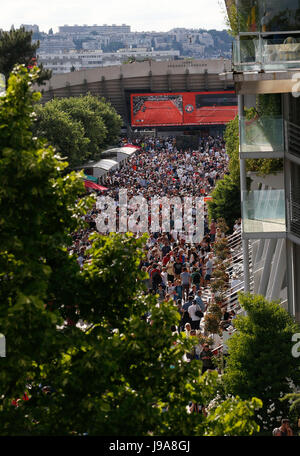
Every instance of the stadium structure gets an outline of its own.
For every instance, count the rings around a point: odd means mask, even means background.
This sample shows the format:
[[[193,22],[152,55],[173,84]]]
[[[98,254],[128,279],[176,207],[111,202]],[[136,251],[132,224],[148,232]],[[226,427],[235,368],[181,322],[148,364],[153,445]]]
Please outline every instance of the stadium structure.
[[[95,96],[106,98],[122,117],[126,131],[143,131],[151,129],[160,132],[171,132],[175,134],[212,134],[216,135],[222,133],[226,124],[237,115],[237,100],[232,82],[220,81],[219,74],[231,70],[231,61],[224,59],[212,59],[210,60],[196,60],[148,61],[125,64],[117,66],[101,67],[54,75],[43,88],[42,104],[56,97],[63,97],[78,96],[90,93]]]

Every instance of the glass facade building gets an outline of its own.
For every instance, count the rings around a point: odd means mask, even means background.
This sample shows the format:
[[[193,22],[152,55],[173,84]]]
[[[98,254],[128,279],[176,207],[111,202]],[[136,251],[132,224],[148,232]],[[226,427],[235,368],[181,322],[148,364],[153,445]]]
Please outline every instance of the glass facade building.
[[[268,300],[277,299],[300,323],[300,76],[300,0],[225,0],[232,28],[236,37],[233,47],[231,76],[225,73],[224,79],[233,79],[238,97],[239,119],[240,170],[243,256],[244,262],[244,290],[264,295]],[[260,167],[267,164],[262,159],[271,160],[275,168],[270,168],[266,175],[262,175]],[[248,173],[246,164],[250,158],[255,172]]]
[[[236,5],[238,13],[238,22],[239,32],[247,32],[245,33],[259,32],[263,33],[270,32],[296,31],[300,29],[300,0],[236,0]]]
[[[266,70],[292,68],[298,67],[298,63],[300,59],[300,0],[235,0],[237,18],[236,19],[238,36],[233,46],[233,65],[237,71],[250,70]]]

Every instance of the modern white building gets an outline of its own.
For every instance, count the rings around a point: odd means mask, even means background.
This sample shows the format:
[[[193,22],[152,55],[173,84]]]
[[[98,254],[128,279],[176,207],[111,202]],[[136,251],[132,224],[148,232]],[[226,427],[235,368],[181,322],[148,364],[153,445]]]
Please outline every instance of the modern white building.
[[[234,82],[239,102],[241,192],[242,214],[242,228],[244,263],[244,280],[245,290],[264,295],[271,300],[277,300],[300,322],[300,129],[300,86],[299,82],[300,66],[300,0],[225,0],[229,13],[232,6],[237,7],[238,29],[233,51],[233,70],[222,73],[221,80]],[[251,188],[247,184],[246,159],[282,159],[282,172],[264,177],[252,176]]]
[[[21,24],[20,28],[21,27],[24,27],[25,31],[33,31],[31,32],[38,33],[39,31],[39,26],[35,24],[34,25],[30,24]]]
[[[38,49],[38,53],[41,54],[48,54],[52,53],[53,54],[61,52],[65,52],[76,49],[76,47],[72,39],[70,38],[62,38],[52,37],[50,38],[46,38],[40,41],[40,45]]]
[[[67,25],[61,26],[59,28],[59,33],[75,34],[80,33],[89,33],[94,32],[106,34],[115,33],[130,33],[131,27],[125,24],[119,25],[114,24],[110,25],[105,24],[103,25],[75,25],[71,26]]]
[[[75,71],[114,65],[120,65],[132,57],[135,60],[152,59],[157,61],[172,60],[180,56],[180,51],[159,51],[147,50],[147,48],[130,48],[128,49],[121,49],[117,52],[105,53],[101,50],[83,50],[79,51],[73,50],[66,52],[48,53],[39,52],[37,56],[39,62],[43,64],[44,68],[52,70],[54,74],[67,73],[71,71]]]
[[[47,53],[40,53],[37,55],[38,61],[43,64],[44,68],[50,69],[55,73],[64,73],[76,70],[91,68],[96,68],[103,65],[103,51],[101,50],[89,51],[91,50],[84,50],[80,51],[72,50],[67,52]]]

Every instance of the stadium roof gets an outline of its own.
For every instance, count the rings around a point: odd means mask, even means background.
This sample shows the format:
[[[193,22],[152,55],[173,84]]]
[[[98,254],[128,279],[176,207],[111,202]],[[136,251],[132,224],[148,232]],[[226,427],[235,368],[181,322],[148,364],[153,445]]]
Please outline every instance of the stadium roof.
[[[55,74],[43,87],[43,93],[42,102],[44,103],[55,97],[67,97],[84,95],[88,93],[98,97],[103,97],[110,102],[123,119],[125,125],[130,125],[130,93],[149,92],[153,93],[168,92],[210,91],[232,89],[234,86],[232,81],[221,80],[218,74],[231,71],[231,60],[221,58],[219,59],[187,60],[149,61],[82,70],[61,74]],[[35,86],[34,90],[40,90],[39,86]]]
[[[109,170],[114,167],[117,166],[118,166],[118,162],[114,160],[108,159],[101,159],[101,160],[90,166],[90,167],[95,168],[100,168],[105,170]]]

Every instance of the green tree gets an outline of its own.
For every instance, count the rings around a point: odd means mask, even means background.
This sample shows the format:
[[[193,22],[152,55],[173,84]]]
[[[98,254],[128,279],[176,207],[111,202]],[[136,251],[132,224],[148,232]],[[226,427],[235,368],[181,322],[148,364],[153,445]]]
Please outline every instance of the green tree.
[[[40,376],[39,366],[42,361],[54,362],[64,344],[63,334],[58,333],[56,325],[64,323],[59,313],[47,311],[45,306],[48,301],[49,290],[48,286],[52,271],[50,263],[63,254],[68,261],[66,249],[70,234],[78,225],[84,212],[84,202],[76,204],[77,195],[83,192],[84,186],[74,173],[62,178],[62,171],[68,165],[55,156],[52,148],[45,148],[44,142],[34,137],[30,130],[33,119],[33,105],[38,101],[40,94],[30,92],[31,83],[40,75],[37,67],[28,73],[25,67],[21,66],[10,74],[6,95],[0,99],[0,123],[1,127],[0,140],[0,238],[1,242],[0,255],[0,322],[1,330],[7,339],[7,355],[1,366],[0,381],[2,394],[0,408],[7,407],[11,410],[11,400],[23,394],[28,380]],[[55,273],[59,275],[59,261]]]
[[[296,392],[288,394],[281,399],[283,401],[288,401],[288,402],[290,406],[290,413],[292,416],[293,421],[295,425],[294,427],[294,435],[296,435],[300,436],[300,396],[299,387]],[[295,427],[298,427],[298,432],[295,432]]]
[[[208,209],[210,217],[215,220],[221,217],[225,219],[228,226],[231,232],[236,219],[240,218],[241,213],[240,187],[239,183],[234,182],[230,175],[226,175],[223,179],[218,181],[217,184],[212,193],[212,200],[208,202]]]
[[[91,157],[90,148],[90,139],[86,137],[84,128],[82,124],[79,120],[74,120],[71,115],[61,110],[55,102],[50,102],[43,106],[39,104],[35,106],[35,112],[37,116],[37,121],[34,125],[33,131],[35,135],[47,138],[50,144],[54,146],[61,155],[67,159],[69,164],[71,167],[79,165]]]
[[[82,164],[89,159],[95,159],[99,158],[102,150],[117,141],[122,123],[121,118],[110,104],[89,94],[85,96],[57,99],[56,98],[43,105],[37,105],[36,109],[37,117],[37,121],[34,126],[34,131],[37,136],[44,136],[52,145],[56,147],[61,154],[67,158],[71,167]]]
[[[208,417],[208,429],[211,423],[213,428],[205,435],[212,436],[224,436],[251,435],[255,432],[259,432],[259,425],[253,426],[249,418],[253,418],[258,409],[260,409],[262,405],[261,401],[254,397],[251,401],[241,401],[238,396],[235,398],[226,400],[211,413]]]
[[[220,6],[223,12],[228,34],[234,37],[238,36],[239,28],[239,17],[237,9],[234,1],[230,0],[225,0],[227,11],[226,11],[224,7],[224,2],[220,3]]]
[[[247,312],[247,316],[239,316],[234,322],[237,331],[228,342],[229,350],[229,356],[223,378],[227,394],[239,395],[243,399],[249,398],[254,394],[263,401],[264,406],[260,415],[269,431],[272,429],[272,420],[283,413],[288,414],[287,406],[280,402],[279,398],[284,394],[291,392],[290,385],[291,381],[299,385],[300,373],[298,360],[292,356],[292,335],[299,332],[299,327],[287,311],[280,307],[276,301],[269,302],[262,296],[253,296],[248,294],[240,296],[239,300],[243,309]]]
[[[23,64],[27,67],[32,66],[35,62],[36,52],[39,46],[39,41],[32,45],[32,31],[25,31],[24,27],[19,28],[21,29],[6,31],[0,31],[0,73],[4,74],[7,81],[13,68],[17,64]],[[51,78],[52,72],[49,70],[44,69],[42,64],[39,64],[40,72],[37,80],[38,84],[42,84]]]
[[[239,143],[239,126],[238,115],[226,126],[224,137],[226,145],[226,152],[229,157],[229,175],[225,175],[223,179],[218,181],[212,193],[213,199],[208,202],[208,208],[210,219],[224,218],[230,230],[232,230],[236,219],[240,218],[241,214],[240,185]]]
[[[88,109],[96,114],[95,115],[102,119],[106,128],[106,132],[105,143],[104,147],[112,145],[118,141],[120,134],[121,127],[123,122],[121,117],[109,102],[103,98],[98,99],[90,94],[83,97],[79,97],[86,109]]]
[[[291,409],[297,408],[297,406],[299,410],[300,408],[300,393],[289,393],[291,394],[287,394],[282,400],[287,400],[287,399],[291,400]]]
[[[283,171],[283,160],[281,159],[248,159],[247,162],[247,170],[254,172],[255,172],[260,176],[265,176],[271,174],[275,174]]]
[[[262,406],[258,399],[244,400],[229,398],[216,409],[212,407],[208,416],[187,413],[186,407],[189,401],[209,405],[221,387],[217,372],[200,375],[201,363],[195,360],[188,364],[182,361],[184,353],[191,350],[194,340],[183,335],[174,336],[170,327],[180,319],[177,310],[170,301],[157,306],[156,296],[145,296],[143,283],[144,275],[139,266],[144,254],[145,239],[128,234],[111,234],[105,238],[95,233],[88,260],[81,271],[74,255],[68,253],[67,247],[71,242],[71,234],[82,227],[82,217],[94,201],[79,198],[84,188],[79,175],[72,173],[65,175],[64,170],[67,166],[45,141],[33,136],[32,128],[34,106],[40,96],[30,90],[31,83],[38,77],[38,68],[29,73],[23,65],[13,71],[9,79],[7,93],[0,100],[0,282],[0,332],[7,337],[7,356],[1,360],[0,383],[0,435],[78,435],[86,432],[90,435],[210,435],[225,433],[229,435],[250,435],[258,429],[253,419],[255,408]],[[66,324],[66,317],[76,320],[81,319],[84,326]],[[215,418],[221,410],[224,420],[211,419],[210,412]],[[17,408],[12,404],[12,400],[21,399]],[[145,318],[145,312],[151,315],[149,323]],[[28,400],[21,400],[24,393],[28,394]],[[41,390],[40,384],[49,388]]]
[[[226,151],[229,157],[229,164],[230,178],[234,183],[238,184],[240,180],[240,173],[239,150],[239,119],[237,115],[232,121],[230,121],[226,127],[224,138],[226,145]]]

